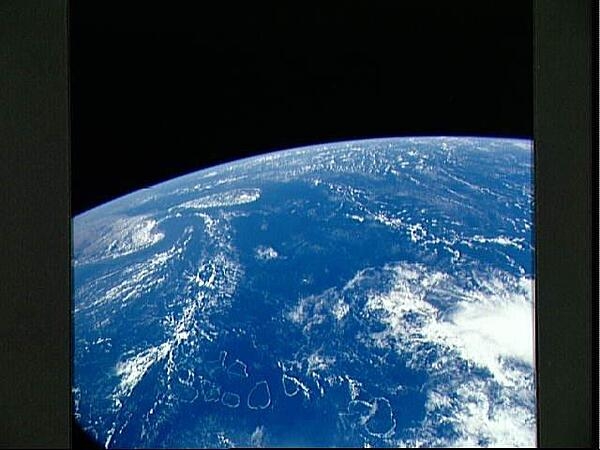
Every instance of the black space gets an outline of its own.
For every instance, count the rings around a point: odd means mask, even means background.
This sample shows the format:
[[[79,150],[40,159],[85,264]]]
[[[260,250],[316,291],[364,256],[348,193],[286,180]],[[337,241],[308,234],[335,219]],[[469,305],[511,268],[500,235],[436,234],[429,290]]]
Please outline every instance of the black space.
[[[71,133],[72,215],[137,189],[222,162],[269,151],[322,142],[360,138],[415,135],[467,135],[532,137],[532,89],[533,59],[532,7],[530,2],[519,0],[498,2],[366,2],[335,7],[328,4],[317,5],[220,3],[220,7],[198,2],[196,7],[179,10],[174,7],[150,10],[148,6],[112,9],[84,2],[71,2]]]

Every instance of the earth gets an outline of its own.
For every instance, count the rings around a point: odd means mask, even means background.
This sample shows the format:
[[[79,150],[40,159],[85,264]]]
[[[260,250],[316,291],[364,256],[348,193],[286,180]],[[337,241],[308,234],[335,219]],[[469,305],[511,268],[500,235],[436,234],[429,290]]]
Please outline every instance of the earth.
[[[196,172],[129,194],[73,218],[73,412],[82,429],[106,448],[188,448],[253,446],[435,447],[450,446],[536,446],[536,392],[535,388],[532,145],[530,140],[465,137],[419,137],[339,142],[271,153]]]

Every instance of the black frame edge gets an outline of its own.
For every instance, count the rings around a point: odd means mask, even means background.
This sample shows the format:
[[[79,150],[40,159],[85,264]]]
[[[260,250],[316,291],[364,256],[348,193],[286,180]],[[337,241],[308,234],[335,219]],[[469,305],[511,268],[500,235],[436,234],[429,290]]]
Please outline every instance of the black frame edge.
[[[536,0],[534,8],[535,86],[534,125],[536,209],[536,272],[538,408],[538,445],[542,447],[598,447],[597,376],[597,352],[591,350],[597,343],[597,303],[592,292],[592,268],[597,260],[592,251],[593,222],[597,225],[591,200],[597,166],[592,167],[593,143],[598,138],[592,134],[592,119],[594,109],[591,104],[593,83],[591,59],[593,22],[597,20],[597,4],[594,8],[591,1]]]
[[[0,447],[19,448],[64,448],[70,446],[70,276],[69,146],[67,24],[67,0],[10,0],[2,2],[0,18],[0,65],[2,76],[2,89],[0,93],[0,177],[2,186],[0,197],[0,252],[2,259],[0,266],[0,360]]]

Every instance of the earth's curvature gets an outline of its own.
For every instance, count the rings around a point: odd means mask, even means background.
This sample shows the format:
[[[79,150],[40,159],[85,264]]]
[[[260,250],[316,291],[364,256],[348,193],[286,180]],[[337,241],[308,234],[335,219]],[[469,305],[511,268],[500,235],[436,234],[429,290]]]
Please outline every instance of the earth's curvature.
[[[513,139],[429,137],[367,140],[313,146],[259,156],[193,173],[131,194],[77,216],[73,219],[74,325],[73,398],[75,418],[88,433],[106,447],[355,446],[534,446],[536,442],[536,408],[534,363],[532,142]]]

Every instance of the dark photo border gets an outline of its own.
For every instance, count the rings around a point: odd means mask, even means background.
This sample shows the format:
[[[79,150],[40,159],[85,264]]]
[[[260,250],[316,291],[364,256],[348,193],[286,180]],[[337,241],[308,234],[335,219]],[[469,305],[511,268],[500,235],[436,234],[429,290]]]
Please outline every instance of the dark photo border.
[[[76,443],[72,438],[70,378],[71,366],[70,306],[71,290],[70,276],[71,226],[68,18],[68,0],[4,0],[0,6],[0,61],[2,82],[0,104],[0,200],[1,204],[0,235],[0,448],[64,448]],[[598,188],[598,3],[590,0],[534,0],[534,121],[536,213],[536,269],[538,408],[539,446],[598,447]]]
[[[582,1],[536,0],[534,4],[534,46],[535,50],[534,119],[536,214],[536,299],[537,325],[538,425],[539,445],[543,447],[598,447],[598,200],[598,93],[598,2]]]
[[[67,0],[8,0],[0,4],[0,217],[0,448],[60,448],[69,446],[71,426],[70,371],[70,176],[67,7]]]

